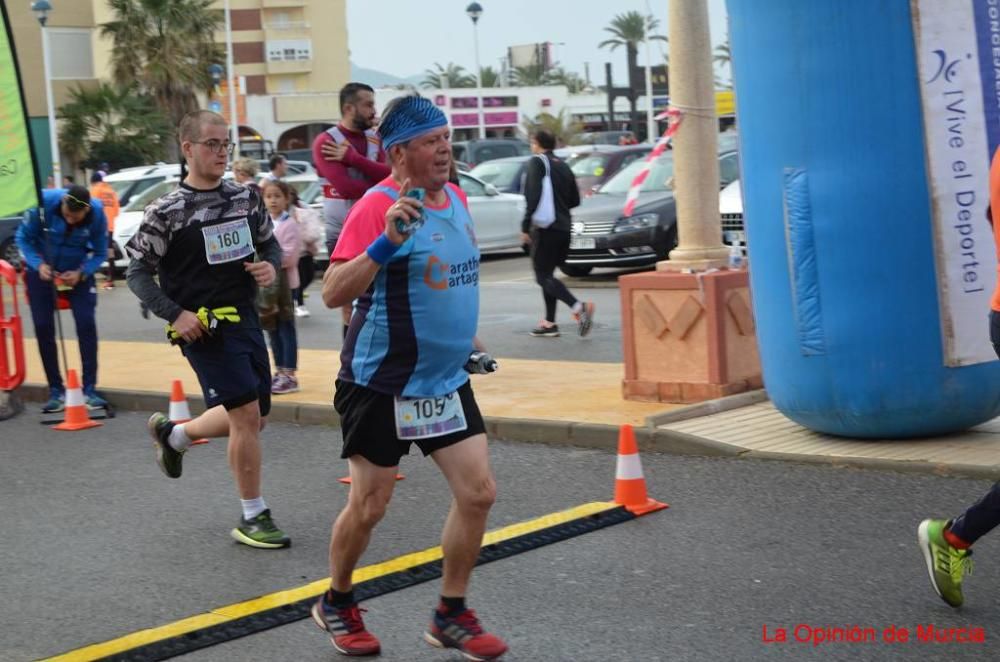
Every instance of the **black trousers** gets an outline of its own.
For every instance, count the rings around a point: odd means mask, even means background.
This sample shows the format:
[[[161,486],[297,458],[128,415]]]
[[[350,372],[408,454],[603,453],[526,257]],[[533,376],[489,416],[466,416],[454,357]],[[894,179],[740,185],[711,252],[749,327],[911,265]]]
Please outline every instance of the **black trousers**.
[[[950,528],[953,533],[967,543],[971,544],[1000,524],[1000,482],[997,482],[982,498],[959,517],[954,520]],[[991,310],[990,317],[990,336],[995,350],[1000,358],[1000,313]]]
[[[293,293],[293,298],[296,305],[300,306],[304,306],[304,291],[311,283],[314,279],[315,275],[315,263],[312,255],[308,253],[300,257],[298,264],[298,272],[300,281],[300,285]]]
[[[578,301],[561,280],[555,277],[554,272],[556,268],[564,263],[569,251],[570,233],[556,230],[533,228],[532,233],[532,242],[531,255],[537,283],[541,286],[545,305],[545,320],[555,324],[557,301],[561,301],[572,308]]]

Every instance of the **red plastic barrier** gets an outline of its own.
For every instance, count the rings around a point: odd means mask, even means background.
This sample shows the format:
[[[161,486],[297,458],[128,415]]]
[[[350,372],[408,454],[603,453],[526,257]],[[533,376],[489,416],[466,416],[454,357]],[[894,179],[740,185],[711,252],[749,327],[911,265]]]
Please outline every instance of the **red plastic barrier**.
[[[6,261],[0,260],[0,390],[12,390],[24,383],[26,372],[22,321],[18,311],[17,290],[17,273],[13,266]],[[6,282],[11,293],[11,316],[7,315],[4,295]],[[8,337],[10,337],[13,351],[13,372],[11,372],[11,363],[8,354]]]

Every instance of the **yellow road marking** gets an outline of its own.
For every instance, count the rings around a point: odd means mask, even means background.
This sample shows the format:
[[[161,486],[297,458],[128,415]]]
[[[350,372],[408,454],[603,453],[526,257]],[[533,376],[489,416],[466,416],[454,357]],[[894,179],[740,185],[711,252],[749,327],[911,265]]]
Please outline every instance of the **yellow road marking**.
[[[248,616],[253,614],[318,596],[328,589],[329,579],[325,578],[305,585],[273,593],[246,601],[221,607],[164,625],[134,632],[112,640],[91,645],[49,658],[43,662],[83,662],[95,660]],[[486,533],[483,539],[483,546],[491,545],[571,521],[617,508],[618,504],[611,502],[593,502],[519,523],[514,524]],[[441,559],[443,555],[440,545],[425,550],[408,554],[380,563],[356,569],[351,579],[356,584]]]

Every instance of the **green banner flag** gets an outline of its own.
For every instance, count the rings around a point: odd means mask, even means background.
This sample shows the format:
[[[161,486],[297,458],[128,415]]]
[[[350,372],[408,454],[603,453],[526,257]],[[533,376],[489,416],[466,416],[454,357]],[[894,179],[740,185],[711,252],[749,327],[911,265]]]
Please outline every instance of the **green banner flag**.
[[[0,28],[0,217],[18,214],[27,209],[39,206],[39,189],[36,179],[27,118],[13,44],[5,5],[0,1],[0,18],[3,24]]]

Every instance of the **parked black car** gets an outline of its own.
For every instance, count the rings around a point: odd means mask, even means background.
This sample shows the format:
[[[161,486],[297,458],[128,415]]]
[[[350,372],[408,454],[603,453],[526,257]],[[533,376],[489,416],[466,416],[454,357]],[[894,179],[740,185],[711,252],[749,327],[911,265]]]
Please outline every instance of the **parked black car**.
[[[478,164],[496,159],[531,154],[530,146],[525,142],[517,139],[487,138],[452,143],[453,158],[457,161],[463,161],[473,168]]]
[[[636,175],[643,166],[643,161],[636,161],[620,171],[573,211],[573,223],[569,255],[561,271],[571,276],[586,276],[596,267],[631,267],[652,265],[665,258],[677,243],[676,209],[672,186],[674,167],[674,155],[671,150],[658,157],[643,185],[632,215],[624,218],[623,213],[627,193]],[[739,161],[737,151],[726,151],[719,154],[720,174],[720,188],[739,178]]]
[[[581,151],[568,158],[567,162],[575,175],[581,198],[590,197],[595,191],[600,186],[622,169],[634,161],[644,158],[654,147],[650,144],[640,144],[627,146],[606,148],[599,151]]]
[[[577,134],[571,141],[571,145],[593,145],[597,144],[610,145],[620,145],[622,137],[632,141],[636,139],[633,132],[629,130],[623,130],[621,131],[611,131],[589,132]]]

